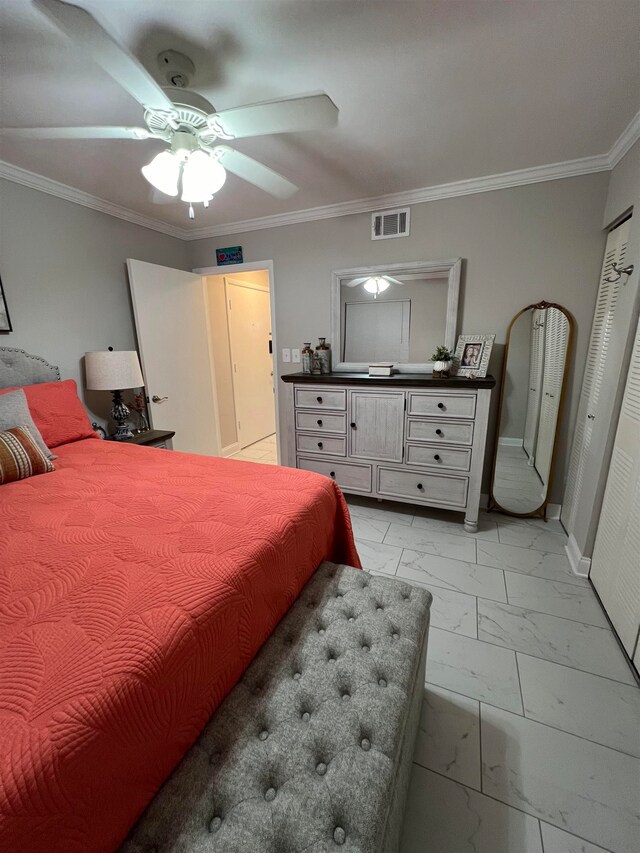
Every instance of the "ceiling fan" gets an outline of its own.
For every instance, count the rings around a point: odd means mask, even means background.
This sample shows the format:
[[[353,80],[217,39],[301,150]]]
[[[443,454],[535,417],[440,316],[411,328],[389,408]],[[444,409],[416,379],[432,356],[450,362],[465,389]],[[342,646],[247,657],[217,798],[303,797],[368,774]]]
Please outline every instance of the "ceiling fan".
[[[364,288],[367,292],[372,293],[375,299],[379,293],[384,292],[392,284],[401,285],[405,284],[401,280],[387,275],[381,276],[368,276],[358,277],[347,283],[347,287],[355,287],[362,284]]]
[[[145,127],[105,126],[71,127],[5,128],[1,133],[21,138],[40,139],[99,139],[163,140],[171,145],[142,167],[143,176],[159,191],[189,203],[189,217],[194,218],[193,204],[202,203],[206,207],[225,182],[227,170],[277,198],[287,198],[297,191],[297,187],[289,180],[258,161],[222,143],[238,138],[289,132],[331,128],[337,124],[338,110],[326,93],[275,100],[217,112],[204,97],[187,88],[195,69],[189,58],[173,50],[164,51],[157,57],[170,86],[160,86],[134,56],[123,46],[84,8],[59,0],[31,0],[57,27],[143,106]]]

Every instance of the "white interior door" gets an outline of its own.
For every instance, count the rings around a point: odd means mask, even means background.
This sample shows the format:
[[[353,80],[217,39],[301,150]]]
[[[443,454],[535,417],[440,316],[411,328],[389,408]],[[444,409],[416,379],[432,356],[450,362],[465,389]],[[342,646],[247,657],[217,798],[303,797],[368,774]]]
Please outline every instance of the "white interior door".
[[[275,432],[275,411],[273,373],[273,357],[269,351],[271,324],[269,291],[259,285],[226,278],[227,310],[232,361],[234,393],[239,443],[242,449]]]
[[[345,362],[364,363],[383,361],[396,363],[409,362],[410,312],[411,304],[410,300],[375,300],[366,302],[345,302],[345,318],[344,325],[345,333],[344,358]]]
[[[538,431],[544,362],[544,323],[545,309],[533,309],[531,320],[531,340],[529,374],[529,384],[523,446],[529,457],[529,464],[533,464]]]
[[[584,373],[565,492],[562,505],[561,520],[568,533],[579,540],[580,549],[588,548],[588,531],[596,508],[601,470],[609,437],[609,421],[612,417],[616,389],[613,374],[620,373],[620,364],[610,364],[607,372],[607,362],[612,344],[612,334],[617,316],[622,278],[610,282],[608,278],[614,278],[613,265],[623,263],[627,252],[630,224],[629,219],[608,234]],[[606,370],[611,381],[603,383]],[[577,532],[578,523],[585,529]]]
[[[140,353],[153,428],[175,430],[173,445],[176,450],[212,456],[219,453],[216,424],[213,383],[203,279],[201,275],[129,259],[127,264]]]
[[[624,646],[631,658],[635,655],[640,625],[640,326],[639,322],[621,410],[592,558],[590,577]]]

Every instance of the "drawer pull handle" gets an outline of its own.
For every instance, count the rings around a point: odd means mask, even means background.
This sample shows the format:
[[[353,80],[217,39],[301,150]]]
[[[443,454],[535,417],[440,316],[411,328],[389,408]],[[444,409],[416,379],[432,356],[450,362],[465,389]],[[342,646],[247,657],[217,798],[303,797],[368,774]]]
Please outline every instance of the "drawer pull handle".
[[[441,410],[445,408],[444,404],[441,402],[440,401],[437,405],[440,410],[441,408]]]
[[[335,471],[330,471],[330,477],[335,478]]]
[[[418,483],[417,485],[417,489],[419,490],[423,490],[423,485],[422,483]]]
[[[436,434],[440,436],[444,435],[443,434],[442,430],[440,429],[436,429]]]
[[[323,400],[321,396],[318,396],[316,399],[319,404],[322,404]]]
[[[323,442],[318,442],[317,444],[318,448],[322,449],[323,447]]]
[[[324,425],[323,424],[323,421],[320,419],[317,420],[317,425],[320,426]]]
[[[356,423],[355,422],[351,422],[350,425],[351,428],[353,429],[357,429]]]
[[[440,455],[435,453],[434,458],[436,461],[440,461]]]

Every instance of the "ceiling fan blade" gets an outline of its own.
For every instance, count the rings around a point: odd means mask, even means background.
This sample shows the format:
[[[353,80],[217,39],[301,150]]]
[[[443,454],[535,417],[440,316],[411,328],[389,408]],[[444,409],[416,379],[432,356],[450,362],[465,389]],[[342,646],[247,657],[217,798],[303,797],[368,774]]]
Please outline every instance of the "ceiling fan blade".
[[[326,94],[320,94],[302,97],[285,99],[234,108],[214,114],[216,120],[227,133],[235,138],[308,130],[331,128],[337,124],[339,110]]]
[[[354,279],[347,283],[348,288],[349,287],[355,287],[362,284],[370,278],[369,276],[364,276],[366,277],[361,277]]]
[[[144,128],[119,126],[89,126],[85,127],[47,127],[25,128],[0,128],[0,134],[19,138],[36,139],[130,139],[139,140],[152,138],[153,134]]]
[[[171,111],[175,108],[170,100],[151,76],[135,57],[123,46],[118,43],[86,9],[58,0],[33,0],[34,5],[50,19],[58,29],[62,30],[76,46],[101,67],[135,99],[146,108]]]
[[[220,144],[213,149],[224,168],[272,195],[279,198],[287,198],[293,195],[298,189],[294,184],[275,171],[250,157],[240,152]]]

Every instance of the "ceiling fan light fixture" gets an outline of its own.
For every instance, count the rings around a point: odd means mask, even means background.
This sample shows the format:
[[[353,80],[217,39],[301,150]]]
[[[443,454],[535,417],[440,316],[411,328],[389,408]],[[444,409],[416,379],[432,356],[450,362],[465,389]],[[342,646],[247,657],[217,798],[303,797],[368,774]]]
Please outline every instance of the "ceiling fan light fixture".
[[[379,276],[367,279],[364,283],[363,286],[366,291],[373,294],[375,297],[384,291],[390,286],[390,282],[384,277]]]
[[[182,175],[182,201],[192,203],[209,202],[222,187],[226,180],[226,171],[217,159],[199,149],[190,154],[184,165]]]
[[[161,192],[174,197],[178,195],[178,183],[180,175],[180,162],[170,151],[166,150],[156,155],[151,162],[142,168],[141,171],[146,180]]]

